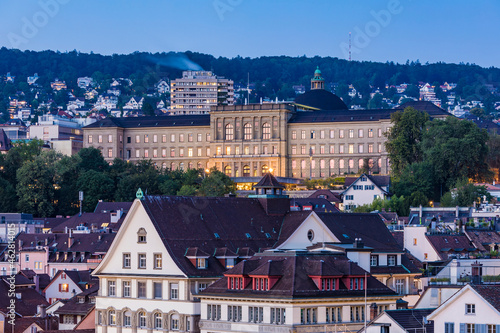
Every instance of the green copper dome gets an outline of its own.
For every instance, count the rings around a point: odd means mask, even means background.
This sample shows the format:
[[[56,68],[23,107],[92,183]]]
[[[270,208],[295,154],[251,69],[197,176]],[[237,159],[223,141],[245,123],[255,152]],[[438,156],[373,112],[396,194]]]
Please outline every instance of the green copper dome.
[[[317,68],[314,73],[320,75],[321,75],[321,72],[318,65]]]

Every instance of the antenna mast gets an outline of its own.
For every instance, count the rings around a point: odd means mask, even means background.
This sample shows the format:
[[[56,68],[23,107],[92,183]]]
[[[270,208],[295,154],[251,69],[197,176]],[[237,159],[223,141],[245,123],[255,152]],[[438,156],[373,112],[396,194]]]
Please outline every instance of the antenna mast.
[[[349,32],[349,61],[351,61],[351,32]]]

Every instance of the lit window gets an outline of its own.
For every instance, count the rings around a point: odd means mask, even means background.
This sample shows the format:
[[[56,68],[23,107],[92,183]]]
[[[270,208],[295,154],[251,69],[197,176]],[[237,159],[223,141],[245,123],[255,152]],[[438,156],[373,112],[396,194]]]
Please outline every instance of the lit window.
[[[157,269],[161,269],[162,267],[162,255],[161,253],[158,253],[154,254],[154,268]]]
[[[116,312],[114,310],[110,310],[108,313],[108,324],[111,325],[116,325]]]
[[[262,127],[262,139],[265,140],[269,140],[271,137],[271,125],[268,123],[264,123]]]
[[[225,127],[225,140],[233,140],[234,138],[234,128],[232,124],[227,124]]]
[[[206,259],[204,258],[197,258],[197,268],[199,269],[203,269],[207,268],[206,261]]]

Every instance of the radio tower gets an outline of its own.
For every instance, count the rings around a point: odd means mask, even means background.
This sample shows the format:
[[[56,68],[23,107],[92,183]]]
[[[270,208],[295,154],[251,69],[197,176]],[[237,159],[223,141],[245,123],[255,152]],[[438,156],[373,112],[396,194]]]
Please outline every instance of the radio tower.
[[[351,32],[349,32],[349,61],[351,61]]]

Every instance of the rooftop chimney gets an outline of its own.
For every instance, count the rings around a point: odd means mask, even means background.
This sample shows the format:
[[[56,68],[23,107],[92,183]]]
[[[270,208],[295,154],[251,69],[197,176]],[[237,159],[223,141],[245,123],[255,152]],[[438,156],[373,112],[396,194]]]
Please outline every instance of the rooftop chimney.
[[[69,229],[68,245],[68,248],[71,248],[72,244],[73,246],[74,240],[72,233],[72,229]]]
[[[38,305],[37,308],[37,312],[40,318],[42,318],[42,319],[46,317],[46,306],[44,305]]]
[[[377,313],[378,307],[376,303],[372,303],[370,306],[370,321],[374,320],[377,315]]]

